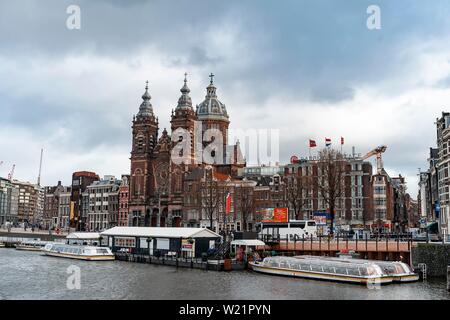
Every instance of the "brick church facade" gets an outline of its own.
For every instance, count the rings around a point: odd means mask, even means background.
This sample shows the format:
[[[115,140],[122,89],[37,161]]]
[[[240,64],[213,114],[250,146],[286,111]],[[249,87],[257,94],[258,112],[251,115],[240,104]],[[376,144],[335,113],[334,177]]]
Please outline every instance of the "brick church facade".
[[[129,187],[129,225],[134,226],[153,226],[163,227],[176,226],[199,225],[201,221],[186,221],[186,210],[185,199],[190,190],[184,190],[187,186],[186,182],[192,174],[207,167],[220,174],[224,174],[232,177],[237,175],[238,169],[244,166],[238,145],[228,146],[228,134],[229,118],[225,105],[218,100],[212,74],[205,98],[194,110],[187,81],[186,74],[177,107],[172,111],[170,135],[165,128],[159,135],[159,123],[152,105],[147,83],[138,112],[133,118],[132,127],[132,138],[131,163]],[[201,212],[197,215],[197,220],[201,220]]]

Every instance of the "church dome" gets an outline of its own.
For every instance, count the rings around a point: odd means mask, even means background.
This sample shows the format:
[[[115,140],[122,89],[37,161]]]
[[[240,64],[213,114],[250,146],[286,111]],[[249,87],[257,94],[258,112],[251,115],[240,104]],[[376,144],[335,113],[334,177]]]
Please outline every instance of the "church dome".
[[[197,107],[196,113],[198,117],[198,120],[223,120],[229,122],[229,117],[227,113],[226,108],[224,104],[218,100],[216,92],[216,88],[213,83],[213,76],[214,75],[210,74],[211,80],[209,85],[207,88],[207,94],[204,101],[200,103]]]

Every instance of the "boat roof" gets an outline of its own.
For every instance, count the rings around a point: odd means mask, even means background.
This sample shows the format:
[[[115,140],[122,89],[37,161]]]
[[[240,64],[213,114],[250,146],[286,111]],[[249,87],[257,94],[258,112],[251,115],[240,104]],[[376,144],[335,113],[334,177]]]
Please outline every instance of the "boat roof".
[[[236,240],[231,241],[231,245],[235,245],[252,246],[264,246],[266,245],[263,241],[255,239],[240,239]]]
[[[51,243],[60,246],[75,248],[90,249],[97,249],[101,248],[104,249],[108,249],[108,247],[90,246],[80,245],[76,245],[61,243]]]
[[[72,232],[74,233],[70,233],[66,238],[67,239],[89,240],[99,240],[100,236],[100,233],[96,232]]]
[[[364,264],[371,263],[381,265],[387,265],[397,263],[404,263],[400,261],[393,261],[373,260],[369,260],[357,258],[346,258],[318,256],[304,255],[302,256],[296,256],[294,257],[302,258],[306,258],[317,259],[327,261],[332,261],[345,262],[357,264]]]
[[[195,228],[173,227],[115,227],[101,232],[101,235],[106,236],[125,236],[165,238],[217,238],[221,236],[210,229],[204,228]]]

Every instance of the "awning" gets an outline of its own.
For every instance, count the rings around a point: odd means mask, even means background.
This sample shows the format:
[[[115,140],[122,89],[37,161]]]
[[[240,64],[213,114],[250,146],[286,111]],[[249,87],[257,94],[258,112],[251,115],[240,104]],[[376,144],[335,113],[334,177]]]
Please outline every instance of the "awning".
[[[71,233],[65,238],[68,239],[89,240],[99,240],[100,236],[100,234],[96,232],[73,232],[75,233]]]
[[[250,246],[265,246],[266,244],[262,241],[255,239],[241,239],[237,240],[233,240],[231,243],[231,245],[235,245]]]

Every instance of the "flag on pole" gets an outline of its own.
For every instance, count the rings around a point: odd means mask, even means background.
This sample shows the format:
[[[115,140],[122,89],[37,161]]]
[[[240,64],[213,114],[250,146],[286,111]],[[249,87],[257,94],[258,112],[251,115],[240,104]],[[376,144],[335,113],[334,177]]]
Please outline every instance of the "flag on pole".
[[[325,138],[325,144],[327,147],[331,146],[331,139],[329,138]]]
[[[344,145],[344,137],[341,137],[341,145]]]
[[[311,140],[310,138],[309,143],[309,147],[312,148],[317,146],[316,143],[316,141],[315,140]]]
[[[232,198],[231,194],[228,191],[226,198],[226,213],[227,215],[230,214],[231,210],[231,206]]]

